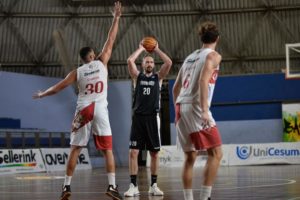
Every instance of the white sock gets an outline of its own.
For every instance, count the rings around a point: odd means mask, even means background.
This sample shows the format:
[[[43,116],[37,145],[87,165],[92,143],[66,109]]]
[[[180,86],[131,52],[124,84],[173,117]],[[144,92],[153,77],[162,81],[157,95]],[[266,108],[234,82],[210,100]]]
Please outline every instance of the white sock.
[[[191,189],[184,189],[183,192],[184,196],[184,200],[193,200],[193,190]]]
[[[107,173],[109,185],[111,185],[115,188],[116,187],[115,180],[115,173]]]
[[[200,191],[200,200],[206,200],[211,196],[212,186],[206,186],[202,185]]]
[[[65,175],[64,186],[66,185],[70,185],[71,183],[72,176],[69,176]]]

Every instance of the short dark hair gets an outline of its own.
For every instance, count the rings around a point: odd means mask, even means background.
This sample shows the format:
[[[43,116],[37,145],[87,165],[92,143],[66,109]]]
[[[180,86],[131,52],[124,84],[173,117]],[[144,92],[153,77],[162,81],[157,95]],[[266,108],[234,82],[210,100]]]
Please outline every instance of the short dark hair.
[[[148,53],[146,53],[143,58],[143,61],[146,57],[150,57],[154,59],[154,56],[152,54]]]
[[[217,28],[216,24],[210,21],[205,21],[207,22],[202,23],[199,28],[199,34],[203,43],[214,43],[217,39],[219,36],[219,32]]]
[[[79,53],[82,60],[85,60],[87,55],[89,54],[87,53],[89,53],[94,50],[90,47],[84,47],[82,48],[81,48]]]

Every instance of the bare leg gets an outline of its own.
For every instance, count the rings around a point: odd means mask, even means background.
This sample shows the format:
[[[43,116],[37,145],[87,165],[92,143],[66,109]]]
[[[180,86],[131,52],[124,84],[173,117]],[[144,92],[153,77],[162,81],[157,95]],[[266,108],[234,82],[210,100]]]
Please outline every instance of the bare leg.
[[[74,171],[76,166],[78,157],[81,151],[82,147],[78,146],[76,146],[72,145],[71,148],[69,157],[66,168],[66,175],[69,176],[73,176]]]
[[[106,195],[107,195],[113,198],[114,199],[122,199],[122,198],[118,191],[115,178],[115,163],[114,156],[112,150],[102,150],[102,152],[105,158],[106,164],[106,170],[108,178],[108,183],[109,185],[106,191]]]
[[[68,160],[66,167],[66,173],[64,182],[63,187],[63,189],[60,200],[68,200],[71,195],[71,190],[70,186],[72,177],[74,173],[77,163],[78,157],[81,151],[82,147],[80,146],[76,146],[72,145],[70,149],[70,152]]]
[[[154,151],[156,152],[150,152],[151,160],[151,164],[150,168],[151,172],[151,175],[157,175],[158,168],[159,166],[159,162],[158,157],[159,159],[158,152]]]
[[[212,186],[215,180],[222,156],[222,150],[220,145],[219,147],[217,147],[210,149],[207,150],[208,154],[208,159],[204,169],[204,178],[203,185],[206,186]]]
[[[137,182],[138,164],[138,158],[139,150],[137,149],[130,149],[129,152],[129,165],[130,181],[129,190],[124,193],[125,197],[131,197],[138,196],[140,193],[138,189]]]
[[[107,173],[115,173],[115,165],[114,156],[112,150],[102,150],[102,152],[105,158],[106,162],[106,169]]]
[[[192,185],[193,171],[193,167],[197,156],[197,152],[195,151],[191,151],[189,152],[185,152],[185,158],[184,165],[182,173],[182,178],[184,189],[192,189]]]
[[[130,175],[137,175],[138,171],[138,158],[139,150],[137,149],[130,149],[129,154],[129,171]]]

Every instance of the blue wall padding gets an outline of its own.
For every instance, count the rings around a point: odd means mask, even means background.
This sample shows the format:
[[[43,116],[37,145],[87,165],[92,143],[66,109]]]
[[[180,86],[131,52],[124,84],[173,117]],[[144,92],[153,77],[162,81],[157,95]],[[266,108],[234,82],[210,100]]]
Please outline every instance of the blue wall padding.
[[[223,77],[219,77],[217,81],[211,108],[214,117],[216,121],[243,120],[275,119],[281,119],[281,104],[284,102],[300,102],[300,80],[286,80],[284,74],[278,74],[250,75]],[[170,114],[171,122],[174,122],[174,115],[175,117],[172,95],[172,90],[175,80],[170,80],[169,83],[170,107]]]

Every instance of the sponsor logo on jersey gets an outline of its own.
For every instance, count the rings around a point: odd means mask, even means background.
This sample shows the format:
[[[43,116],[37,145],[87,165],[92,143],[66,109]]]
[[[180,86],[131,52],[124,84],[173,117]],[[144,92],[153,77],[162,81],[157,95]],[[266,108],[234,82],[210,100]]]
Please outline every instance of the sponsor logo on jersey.
[[[144,80],[140,81],[140,85],[149,86],[154,86],[155,85],[155,81],[142,81]]]
[[[101,71],[99,69],[94,71],[89,72],[85,72],[84,75],[84,76],[88,76],[93,74],[98,73]]]

